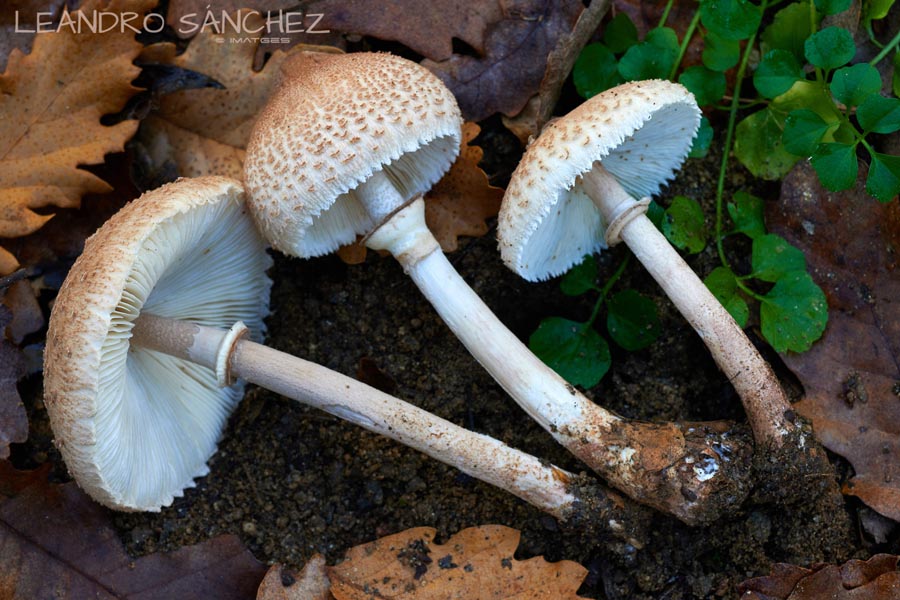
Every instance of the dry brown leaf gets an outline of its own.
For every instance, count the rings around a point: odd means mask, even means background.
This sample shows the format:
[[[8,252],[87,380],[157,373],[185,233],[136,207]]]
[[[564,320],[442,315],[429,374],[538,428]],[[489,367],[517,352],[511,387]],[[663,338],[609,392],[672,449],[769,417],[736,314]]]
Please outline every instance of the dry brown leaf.
[[[330,592],[330,583],[327,573],[326,561],[321,555],[316,554],[308,561],[299,575],[293,573],[280,564],[273,565],[266,574],[257,592],[256,600],[333,600],[334,598]]]
[[[453,252],[458,246],[458,236],[481,237],[489,231],[485,220],[497,215],[503,195],[503,190],[490,185],[487,175],[478,166],[483,156],[483,149],[471,143],[480,132],[480,127],[474,123],[466,122],[463,126],[463,137],[460,156],[448,172],[426,195],[426,220],[427,224],[445,252]]]
[[[19,263],[15,256],[7,250],[0,246],[0,277],[10,274],[19,268]]]
[[[222,536],[166,554],[153,554],[134,559],[127,555],[111,522],[111,513],[92,501],[73,483],[58,485],[47,482],[48,467],[26,473],[17,471],[6,462],[0,462],[0,557],[0,598],[12,600],[32,600],[36,598],[132,598],[144,600],[193,599],[242,600],[253,596],[266,569],[240,543],[236,536]]]
[[[9,457],[9,443],[21,443],[26,441],[28,433],[28,422],[26,413],[17,389],[17,381],[26,374],[25,362],[19,349],[14,345],[0,337],[0,460]],[[0,330],[4,329],[11,320],[12,316],[7,308],[0,304]]]
[[[38,12],[49,13],[56,15],[66,0],[6,0],[0,8],[0,73],[5,69],[9,55],[14,48],[24,53],[29,53],[35,34],[28,30],[36,30],[35,24]]]
[[[108,183],[78,166],[101,163],[106,153],[121,151],[137,127],[137,121],[124,121],[111,127],[100,124],[102,115],[118,112],[138,89],[130,85],[140,69],[132,63],[142,47],[127,28],[106,33],[74,32],[64,28],[61,32],[43,35],[36,39],[31,54],[25,55],[16,49],[10,54],[6,72],[0,76],[0,169],[0,237],[15,237],[29,234],[42,226],[51,216],[33,211],[46,206],[75,207],[84,193],[109,191]],[[155,4],[157,0],[87,0],[81,11],[132,12],[143,13]]]
[[[900,557],[886,554],[878,554],[866,561],[851,560],[841,565],[816,564],[810,569],[782,563],[774,565],[772,574],[743,582],[739,587],[742,600],[894,600],[900,597]]]
[[[420,0],[321,0],[308,5],[307,12],[323,14],[319,28],[336,30],[375,37],[380,39],[397,41],[428,58],[438,61],[450,58],[453,53],[453,39],[462,40],[482,56],[485,52],[486,33],[491,26],[504,18],[504,4],[496,1],[446,0],[430,3],[425,11]]]
[[[900,301],[900,261],[900,206],[896,203],[876,204],[864,193],[865,169],[861,169],[856,189],[832,194],[822,188],[812,167],[802,162],[784,180],[780,202],[771,204],[766,218],[770,228],[804,251],[812,275],[828,297],[829,321],[823,338],[804,354],[784,356],[785,362],[804,384],[806,397],[794,406],[812,421],[817,435],[825,447],[849,459],[856,472],[844,492],[857,496],[881,514],[900,522]]]
[[[241,178],[244,150],[257,115],[265,103],[277,79],[280,64],[288,53],[276,51],[261,71],[254,71],[252,65],[259,43],[236,43],[228,39],[236,35],[233,27],[217,35],[212,27],[206,28],[193,39],[184,53],[176,56],[174,44],[164,43],[148,47],[141,56],[142,62],[172,65],[204,74],[221,83],[226,89],[205,88],[179,91],[162,96],[158,111],[144,120],[140,135],[143,146],[150,152],[152,162],[158,166],[172,160],[180,175],[190,177],[212,174]],[[264,18],[257,14],[252,14],[241,20],[249,28],[255,28],[264,23]],[[308,50],[327,52],[340,52],[333,48],[322,46],[296,46],[291,52]]]
[[[423,64],[441,78],[455,95],[465,118],[471,121],[479,121],[495,113],[514,116],[522,110],[529,99],[538,92],[545,73],[548,57],[562,38],[570,33],[584,6],[580,0],[521,0],[506,8],[501,18],[491,23],[485,37],[485,49],[481,56],[474,56],[455,54],[443,61],[424,60]]]
[[[29,281],[24,279],[15,282],[6,289],[2,297],[2,303],[12,312],[12,318],[6,327],[5,334],[6,338],[16,344],[20,344],[26,336],[41,329],[44,324],[44,318],[37,300],[36,292]]]
[[[344,562],[328,570],[336,600],[361,600],[375,597],[408,600],[435,600],[449,598],[506,599],[535,599],[562,600],[578,598],[576,592],[588,570],[573,561],[550,563],[539,557],[517,561],[514,556],[521,535],[517,530],[499,525],[465,529],[454,535],[444,544],[434,544],[435,529],[427,527],[415,528],[356,547],[349,551]]]

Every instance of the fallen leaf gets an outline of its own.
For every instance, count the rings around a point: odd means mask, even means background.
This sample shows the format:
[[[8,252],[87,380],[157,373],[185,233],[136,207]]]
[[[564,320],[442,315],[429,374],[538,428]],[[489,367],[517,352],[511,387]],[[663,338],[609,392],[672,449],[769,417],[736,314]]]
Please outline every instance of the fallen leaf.
[[[856,473],[844,489],[887,517],[900,521],[900,301],[900,263],[900,207],[897,203],[877,204],[864,191],[866,169],[861,167],[856,189],[835,193],[824,190],[811,166],[802,162],[784,180],[781,196],[767,211],[768,228],[804,251],[812,276],[828,297],[829,321],[824,336],[807,353],[784,355],[785,362],[805,386],[806,395],[794,408],[811,420],[822,445],[850,460]]]
[[[40,330],[44,324],[44,318],[36,297],[36,293],[29,280],[23,279],[13,283],[4,291],[1,302],[10,310],[12,317],[5,330],[5,335],[7,339],[16,344],[20,344],[27,335]]]
[[[442,61],[425,60],[422,64],[439,76],[456,96],[464,117],[471,121],[479,121],[497,112],[513,117],[522,110],[530,98],[537,93],[544,75],[548,57],[562,38],[570,33],[584,6],[580,0],[520,0],[507,7],[501,18],[491,23],[487,31],[482,56],[474,56],[455,54]]]
[[[498,1],[444,0],[430,3],[427,10],[422,10],[421,0],[321,0],[306,7],[308,13],[319,13],[323,15],[319,28],[336,30],[400,42],[425,57],[438,61],[450,58],[453,53],[453,39],[462,40],[478,54],[484,55],[486,51],[486,33],[491,26],[504,18],[504,4]]]
[[[141,55],[141,62],[175,66],[204,74],[223,85],[224,89],[205,88],[178,91],[161,97],[158,110],[143,121],[139,138],[140,143],[157,169],[168,162],[175,164],[178,175],[190,177],[212,174],[241,178],[244,150],[257,115],[267,100],[270,92],[277,80],[280,64],[288,53],[276,51],[261,71],[253,71],[253,61],[259,43],[232,43],[227,39],[237,34],[231,26],[219,34],[212,27],[206,28],[193,39],[184,53],[177,56],[174,44],[162,43],[148,47]],[[253,29],[264,24],[264,18],[255,12],[239,19],[247,27]],[[297,46],[290,51],[309,51],[336,52],[340,50],[325,46]]]
[[[0,460],[9,457],[9,443],[21,443],[27,440],[28,432],[28,422],[26,413],[17,389],[17,381],[25,375],[25,362],[19,349],[14,345],[0,337]],[[8,309],[0,304],[0,329],[5,328],[12,317]]]
[[[810,569],[782,563],[773,566],[772,574],[748,580],[737,586],[743,600],[820,600],[826,598],[830,600],[892,600],[900,597],[900,571],[898,567],[900,557],[886,554],[878,554],[866,561],[851,560],[841,565],[816,564]]]
[[[463,126],[463,138],[459,157],[448,172],[426,195],[426,223],[445,252],[453,252],[458,246],[458,236],[480,237],[487,233],[488,227],[485,220],[497,216],[504,190],[490,185],[487,175],[478,166],[483,156],[483,149],[471,143],[480,132],[480,128],[476,123],[466,122]]]
[[[15,48],[24,53],[30,52],[35,33],[37,13],[50,13],[55,17],[66,0],[6,0],[0,11],[0,72],[6,68],[7,60],[11,51]]]
[[[549,54],[545,71],[537,94],[531,98],[522,111],[514,117],[503,116],[504,125],[509,129],[526,145],[530,137],[538,135],[551,118],[558,101],[564,83],[570,74],[579,55],[598,28],[600,22],[611,6],[612,0],[598,0],[589,5],[579,16],[572,31],[561,37],[557,45]]]
[[[273,565],[266,574],[257,592],[256,600],[333,600],[334,598],[330,592],[331,585],[327,573],[326,561],[321,555],[316,554],[308,561],[299,575],[293,573],[280,564]]]
[[[197,34],[202,24],[207,23],[203,30],[212,30],[213,24],[223,23],[223,14],[230,15],[240,9],[261,13],[274,12],[290,8],[298,4],[297,0],[218,0],[212,10],[210,0],[169,0],[166,21],[173,29],[178,37],[185,39]]]
[[[59,485],[48,483],[49,466],[31,472],[19,472],[6,462],[0,462],[0,548],[0,597],[12,600],[31,600],[35,598],[131,598],[143,600],[208,598],[241,600],[253,596],[266,569],[240,543],[236,536],[225,535],[166,554],[153,554],[134,559],[128,556],[111,524],[111,513],[92,501],[73,483]]]
[[[19,268],[19,263],[14,255],[2,247],[0,247],[0,277],[10,274]]]
[[[444,544],[434,544],[435,529],[427,527],[415,528],[350,549],[343,563],[328,569],[334,597],[338,600],[355,600],[385,598],[425,600],[449,598],[508,599],[545,599],[561,600],[578,598],[576,592],[587,573],[585,568],[572,561],[549,563],[539,556],[525,561],[513,558],[521,536],[517,530],[498,524],[465,529],[454,535]]]
[[[29,234],[42,226],[53,215],[37,213],[33,210],[47,206],[76,207],[83,193],[109,191],[110,185],[78,165],[101,163],[108,152],[121,151],[136,129],[137,121],[124,121],[112,126],[101,125],[100,117],[121,110],[137,89],[130,84],[140,70],[132,62],[142,47],[128,28],[105,33],[74,32],[64,27],[61,32],[37,37],[31,54],[23,55],[17,48],[10,54],[6,72],[0,75],[0,114],[4,115],[0,129],[0,237],[15,237]],[[155,4],[156,0],[113,0],[107,3],[100,0],[87,0],[80,11],[131,12],[142,13]],[[76,10],[70,18],[78,19]]]

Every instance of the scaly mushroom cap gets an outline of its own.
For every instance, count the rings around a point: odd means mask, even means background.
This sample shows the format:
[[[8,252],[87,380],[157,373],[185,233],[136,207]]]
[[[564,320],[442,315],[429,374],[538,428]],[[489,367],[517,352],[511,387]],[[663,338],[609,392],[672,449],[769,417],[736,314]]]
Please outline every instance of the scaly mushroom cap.
[[[437,77],[416,63],[389,54],[359,53],[341,55],[300,53],[284,61],[280,84],[254,126],[245,161],[245,180],[251,209],[263,233],[278,251],[307,258],[327,254],[377,226],[354,195],[353,189],[381,169],[407,200],[430,189],[450,167],[458,154],[461,137],[461,117],[453,95]]]
[[[134,321],[142,311],[224,329],[242,320],[258,340],[263,334],[271,282],[264,273],[271,264],[265,244],[247,213],[240,183],[219,176],[179,181],[143,195],[110,219],[88,241],[61,288],[51,316],[44,360],[44,398],[57,443],[70,472],[81,486],[100,503],[121,510],[158,510],[193,485],[193,480],[208,473],[207,461],[213,453],[231,410],[242,396],[243,384],[219,388],[214,371],[155,351],[129,346]]]
[[[543,280],[563,273],[587,255],[605,248],[605,226],[599,210],[581,188],[579,176],[590,170],[596,160],[635,198],[653,195],[672,176],[686,158],[699,125],[701,113],[692,94],[681,85],[661,80],[650,80],[623,84],[591,98],[565,116],[551,123],[529,147],[511,178],[502,203],[498,225],[498,236],[501,255],[507,266],[527,280]]]

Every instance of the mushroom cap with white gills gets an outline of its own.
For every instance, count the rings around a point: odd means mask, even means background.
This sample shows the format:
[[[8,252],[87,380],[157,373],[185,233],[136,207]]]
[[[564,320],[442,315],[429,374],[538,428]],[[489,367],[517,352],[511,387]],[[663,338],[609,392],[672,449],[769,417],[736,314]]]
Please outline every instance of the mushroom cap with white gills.
[[[398,209],[430,189],[452,165],[459,152],[462,119],[454,97],[433,73],[411,61],[385,53],[358,53],[339,55],[303,52],[286,59],[281,67],[281,82],[258,119],[248,144],[244,175],[253,216],[274,248],[299,258],[325,255],[369,232]]]
[[[628,422],[594,404],[538,359],[492,312],[454,269],[425,223],[422,193],[447,170],[458,152],[462,125],[454,98],[441,81],[415,63],[390,55],[366,53],[345,55],[301,55],[284,63],[281,83],[254,126],[245,161],[245,175],[251,211],[273,246],[287,253],[307,257],[328,252],[364,233],[367,247],[390,252],[466,348],[516,402],[553,437],[619,489],[638,500],[674,514],[688,522],[705,521],[743,497],[745,470],[719,453],[718,447],[734,447],[717,429],[668,427]],[[728,497],[722,502],[711,500],[719,495]],[[699,463],[714,467],[697,470]]]
[[[620,499],[595,482],[564,471],[488,436],[472,432],[337,372],[246,339],[261,336],[270,283],[264,272],[271,262],[250,217],[244,211],[243,190],[238,182],[216,177],[180,181],[146,194],[101,226],[70,271],[53,311],[45,358],[45,401],[58,445],[75,480],[98,502],[119,510],[160,510],[208,470],[206,465],[230,411],[242,394],[242,384],[229,384],[234,377],[246,380],[405,444],[513,494],[573,526],[595,526],[636,545],[623,521],[632,518]]]
[[[683,162],[689,152],[701,115],[694,98],[683,86],[666,81],[654,80],[626,83],[599,94],[551,124],[527,150],[511,179],[503,200],[497,229],[501,254],[507,266],[530,281],[561,274],[584,256],[623,240],[703,340],[717,364],[740,395],[756,440],[780,446],[789,438],[804,435],[794,423],[794,414],[775,374],[731,316],[645,215],[650,198]],[[806,442],[801,438],[795,441],[802,448]]]
[[[227,328],[242,320],[256,340],[263,336],[271,283],[265,272],[271,263],[265,243],[247,215],[240,183],[217,176],[181,181],[147,193],[112,217],[85,245],[85,249],[59,292],[51,316],[44,360],[44,398],[57,444],[69,470],[83,489],[104,505],[121,510],[160,510],[208,472],[207,461],[214,452],[230,412],[243,395],[243,383],[220,387],[214,370],[129,343],[136,318],[143,312],[217,328]]]
[[[560,119],[552,121],[529,147],[510,180],[499,215],[498,234],[501,256],[508,267],[530,282],[561,275],[585,256],[607,248],[606,232],[610,223],[582,186],[581,177],[594,169],[597,162],[632,196],[638,199],[655,194],[674,174],[687,156],[700,122],[701,113],[693,96],[681,85],[662,80],[649,80],[623,84],[591,98]]]

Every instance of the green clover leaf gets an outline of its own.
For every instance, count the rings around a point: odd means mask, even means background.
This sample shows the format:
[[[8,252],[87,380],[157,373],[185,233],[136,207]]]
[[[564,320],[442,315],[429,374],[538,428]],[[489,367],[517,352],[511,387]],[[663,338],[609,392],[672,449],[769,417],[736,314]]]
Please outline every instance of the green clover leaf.
[[[782,141],[783,116],[768,108],[752,114],[740,122],[736,128],[734,152],[738,159],[754,176],[769,180],[781,179],[793,166],[799,158],[784,149]]]
[[[881,88],[881,77],[876,68],[866,63],[861,63],[839,69],[834,73],[830,88],[835,99],[849,107],[859,105],[867,98],[879,92]]]
[[[787,274],[776,282],[772,289],[763,297],[760,308],[761,327],[763,335],[777,352],[803,352],[809,349],[813,343],[821,337],[827,323],[828,313],[827,301],[823,292],[813,281],[809,274],[804,271],[795,271]]]
[[[586,255],[582,261],[570,269],[560,280],[560,289],[565,295],[572,296],[579,296],[591,290],[595,290],[599,291],[595,283],[598,271],[597,263],[593,255]]]
[[[829,70],[834,69],[848,63],[854,57],[856,50],[851,33],[845,29],[838,27],[827,27],[811,35],[804,44],[804,50],[807,60],[814,66]]]
[[[706,156],[710,148],[713,136],[713,130],[711,125],[706,116],[701,116],[700,124],[696,135],[693,141],[689,156],[692,158],[702,158]]]
[[[645,41],[629,48],[621,58],[618,67],[619,72],[624,79],[630,81],[649,79],[667,79],[669,73],[677,58],[679,50],[677,35],[673,29],[666,27],[652,29],[647,35]]]
[[[602,39],[605,45],[614,53],[619,54],[638,43],[638,33],[636,27],[627,14],[623,12],[620,12],[605,26]]]
[[[608,343],[592,328],[580,323],[558,317],[550,317],[541,321],[538,328],[529,338],[529,347],[539,358],[570,383],[588,388],[597,384],[607,372],[611,363],[611,358]]]
[[[573,79],[577,93],[586,99],[622,83],[622,79],[618,72],[618,63],[612,51],[601,43],[593,43],[584,48],[577,59],[573,69]]]
[[[839,191],[852,188],[856,181],[858,173],[858,162],[856,156],[856,146],[842,143],[822,143],[817,146],[811,158],[811,163],[818,175],[821,182],[825,188],[831,191]]]
[[[727,40],[740,40],[747,39],[756,32],[761,22],[762,14],[761,8],[745,0],[702,0],[700,4],[700,18],[703,26],[720,37]]]
[[[866,186],[867,192],[881,202],[888,202],[900,193],[900,157],[878,153],[873,153]]]
[[[783,136],[784,147],[787,151],[799,156],[811,156],[820,142],[831,127],[831,125],[827,123],[816,113],[808,109],[798,109],[790,112],[786,118]]]
[[[766,232],[764,221],[764,204],[762,199],[744,191],[737,191],[733,197],[733,202],[728,203],[727,210],[734,224],[733,232],[745,234],[752,239],[764,236]]]
[[[607,328],[612,339],[619,345],[629,351],[636,351],[645,348],[654,342],[660,335],[661,327],[656,307],[653,301],[641,295],[633,289],[626,289],[614,295],[608,302]]]
[[[736,40],[728,40],[719,36],[712,32],[708,32],[704,39],[704,48],[702,52],[702,61],[705,66],[711,70],[724,72],[738,64],[740,56],[740,43]]]
[[[692,254],[698,253],[705,248],[708,234],[702,209],[697,201],[683,196],[676,196],[670,206],[665,212],[661,228],[665,236],[675,246]]]
[[[712,70],[704,66],[690,66],[682,72],[677,81],[683,85],[694,95],[698,105],[705,106],[713,104],[724,96],[726,89],[726,78],[724,73]]]
[[[801,62],[805,59],[804,50],[804,43],[811,33],[809,1],[800,2],[792,2],[776,13],[771,24],[764,30],[761,36],[761,45],[764,54],[775,49],[779,49],[791,52],[797,60]]]
[[[826,15],[833,15],[845,11],[850,7],[852,0],[815,0],[815,7],[821,12]]]
[[[796,81],[804,79],[804,74],[801,66],[793,54],[785,50],[775,49],[765,55],[753,75],[753,82],[758,91],[766,98],[774,98],[788,91]]]
[[[751,260],[752,270],[751,277],[769,282],[775,282],[784,277],[789,273],[795,271],[806,271],[806,261],[802,251],[790,244],[783,238],[774,234],[768,234],[754,239],[751,252]]]
[[[745,327],[749,316],[749,308],[739,292],[737,279],[734,273],[727,267],[721,266],[715,269],[704,279],[704,283],[717,299],[741,327]]]
[[[858,107],[856,115],[860,125],[864,131],[885,134],[900,130],[900,98],[887,98],[875,93],[867,98]]]

